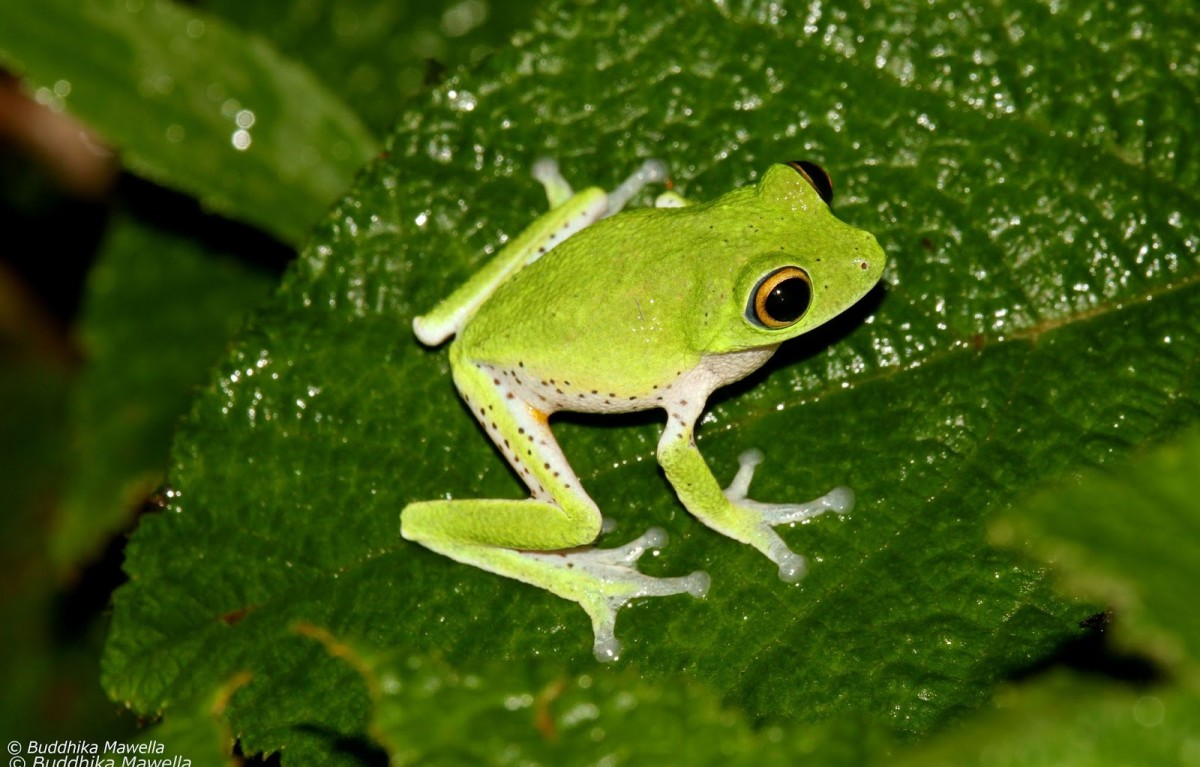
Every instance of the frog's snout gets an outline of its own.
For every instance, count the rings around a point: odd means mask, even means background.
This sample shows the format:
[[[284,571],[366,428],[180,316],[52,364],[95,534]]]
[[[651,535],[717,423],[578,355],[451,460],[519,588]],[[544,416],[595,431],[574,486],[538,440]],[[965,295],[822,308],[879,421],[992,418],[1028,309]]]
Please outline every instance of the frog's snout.
[[[886,256],[873,234],[864,232],[864,242],[856,251],[852,265],[862,276],[867,278],[873,283],[881,277],[886,263]]]

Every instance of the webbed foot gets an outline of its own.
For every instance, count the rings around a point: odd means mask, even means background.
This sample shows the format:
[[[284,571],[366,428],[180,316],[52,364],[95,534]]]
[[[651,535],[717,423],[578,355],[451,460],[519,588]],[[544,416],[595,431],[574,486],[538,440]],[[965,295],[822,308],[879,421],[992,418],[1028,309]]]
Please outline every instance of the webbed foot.
[[[761,503],[747,498],[750,483],[757,467],[765,458],[761,451],[754,449],[743,452],[739,458],[739,469],[734,479],[724,491],[726,498],[737,507],[756,512],[761,518],[759,535],[763,540],[760,550],[779,566],[779,577],[786,582],[795,582],[801,579],[807,570],[804,557],[791,551],[770,527],[806,521],[829,511],[841,514],[852,511],[855,499],[853,491],[847,487],[837,487],[820,497],[806,503],[794,504]]]
[[[618,611],[633,599],[652,596],[665,596],[686,593],[701,599],[707,594],[711,579],[706,572],[699,571],[680,577],[655,577],[639,572],[634,565],[646,551],[663,547],[669,541],[666,532],[659,528],[651,528],[641,536],[619,547],[607,549],[593,548],[564,552],[525,552],[525,556],[554,567],[562,573],[557,584],[548,588],[561,596],[578,602],[591,617],[594,631],[594,654],[602,662],[617,660],[620,652],[620,643],[615,637],[615,622]]]

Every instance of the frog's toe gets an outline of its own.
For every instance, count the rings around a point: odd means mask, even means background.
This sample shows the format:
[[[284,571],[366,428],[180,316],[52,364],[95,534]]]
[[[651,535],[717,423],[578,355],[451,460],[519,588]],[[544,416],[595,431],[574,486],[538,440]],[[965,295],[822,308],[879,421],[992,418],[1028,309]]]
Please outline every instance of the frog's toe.
[[[748,450],[739,457],[739,471],[724,492],[726,497],[744,516],[734,537],[754,545],[777,565],[780,579],[789,583],[798,582],[807,572],[806,558],[793,552],[772,528],[780,525],[804,522],[826,512],[847,513],[854,507],[854,492],[846,487],[837,487],[823,496],[807,503],[791,504],[765,503],[752,500],[747,497],[750,484],[757,466],[765,459],[759,450]]]
[[[621,649],[621,645],[620,641],[616,639],[610,626],[606,632],[596,631],[593,650],[595,658],[602,663],[612,662],[619,659]]]
[[[665,162],[655,159],[648,159],[634,173],[615,188],[608,195],[608,215],[612,215],[621,210],[629,201],[636,194],[649,184],[665,181],[669,176],[669,170]]]
[[[563,179],[556,158],[544,156],[538,158],[534,163],[531,170],[531,174],[535,179],[544,184],[557,182]]]
[[[806,521],[828,511],[842,514],[853,510],[855,496],[851,489],[843,486],[837,487],[820,497],[806,503],[792,504],[764,503],[747,498],[750,483],[757,467],[765,459],[761,451],[752,449],[743,452],[739,458],[739,471],[724,493],[731,502],[740,507],[758,512],[766,524],[772,526]]]
[[[698,598],[706,596],[711,583],[711,577],[704,571],[696,571],[686,576],[670,578],[655,578],[634,571],[635,587],[633,591],[620,590],[603,595],[603,599],[592,601],[580,601],[592,619],[594,636],[593,652],[599,662],[610,662],[619,659],[621,644],[615,636],[615,622],[617,614],[630,600],[644,596],[662,596],[686,593]]]
[[[854,493],[847,487],[837,487],[820,497],[809,502],[796,504],[785,504],[763,503],[745,499],[737,501],[738,505],[754,510],[760,513],[765,523],[771,526],[805,522],[815,517],[831,511],[842,515],[852,510],[854,503]]]
[[[669,535],[660,528],[650,528],[644,534],[621,546],[607,549],[595,548],[564,552],[527,552],[526,556],[552,565],[562,574],[551,590],[579,603],[591,617],[594,634],[594,654],[602,662],[617,660],[621,646],[615,635],[615,622],[619,610],[633,599],[681,594],[702,598],[707,594],[711,580],[707,573],[700,571],[677,577],[658,577],[645,574],[636,569],[636,563],[646,552],[666,545]]]
[[[854,492],[851,488],[844,486],[840,486],[834,488],[824,496],[825,501],[829,506],[829,510],[839,514],[848,513],[854,508],[855,502],[855,496]]]
[[[807,574],[807,563],[804,557],[784,547],[783,551],[778,552],[771,557],[778,565],[779,578],[784,582],[793,583],[800,581]]]
[[[669,536],[664,529],[657,527],[651,527],[642,535],[621,546],[607,549],[596,548],[582,553],[586,555],[589,562],[614,567],[631,567],[648,551],[660,548],[669,543]]]

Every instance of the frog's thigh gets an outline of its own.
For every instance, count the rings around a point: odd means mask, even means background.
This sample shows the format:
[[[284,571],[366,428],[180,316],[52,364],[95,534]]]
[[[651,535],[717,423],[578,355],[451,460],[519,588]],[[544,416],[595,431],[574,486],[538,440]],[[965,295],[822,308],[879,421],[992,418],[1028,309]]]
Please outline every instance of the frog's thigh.
[[[531,550],[552,550],[570,548],[590,543],[598,536],[602,519],[598,508],[582,488],[550,430],[545,415],[530,407],[513,393],[509,383],[518,373],[465,360],[459,348],[452,346],[451,355],[455,382],[468,406],[534,496],[525,500],[448,500],[413,503],[402,513],[402,535],[460,560],[446,547],[470,545]]]

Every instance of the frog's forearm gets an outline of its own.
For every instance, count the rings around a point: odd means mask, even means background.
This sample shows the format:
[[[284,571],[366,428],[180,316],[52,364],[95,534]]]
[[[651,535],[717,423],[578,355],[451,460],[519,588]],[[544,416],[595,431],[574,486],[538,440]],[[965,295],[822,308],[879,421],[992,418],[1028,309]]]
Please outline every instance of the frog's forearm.
[[[755,547],[779,566],[780,577],[792,582],[803,575],[805,567],[803,557],[792,552],[775,531],[764,520],[760,513],[733,503],[722,489],[698,450],[693,439],[693,422],[672,413],[658,445],[658,460],[684,506],[704,524],[728,537]]]
[[[486,299],[512,274],[541,257],[558,243],[602,217],[608,210],[608,200],[603,190],[593,187],[583,191],[539,217],[532,225],[502,249],[494,258],[427,314],[414,318],[414,332],[422,343],[432,346],[439,344],[458,332]]]

